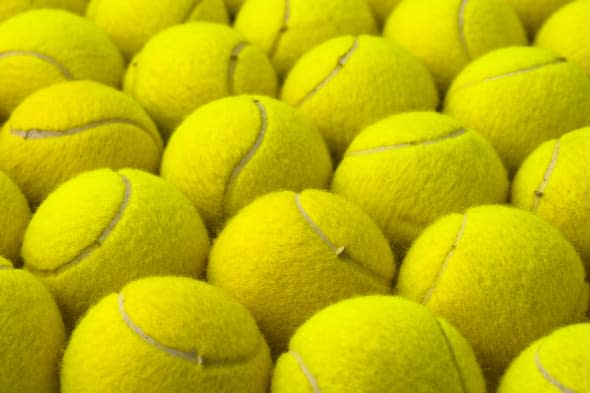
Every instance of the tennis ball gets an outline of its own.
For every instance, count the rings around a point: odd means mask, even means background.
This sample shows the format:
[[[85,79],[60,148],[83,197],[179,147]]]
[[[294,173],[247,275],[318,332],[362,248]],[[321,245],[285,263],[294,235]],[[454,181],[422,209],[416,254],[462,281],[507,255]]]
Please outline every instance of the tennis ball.
[[[585,392],[590,391],[590,381],[588,377],[590,373],[590,323],[586,323],[568,326],[555,331],[549,335],[538,340],[530,346],[514,360],[504,377],[497,393],[533,392],[538,393],[567,392]]]
[[[581,321],[588,308],[588,286],[582,261],[573,247],[556,228],[530,213],[505,206],[482,206],[467,210],[465,214],[452,214],[442,218],[427,228],[412,246],[401,266],[396,289],[398,294],[425,305],[457,327],[473,346],[484,372],[492,386],[512,359],[533,341],[560,326]]]
[[[267,393],[272,365],[268,348],[253,318],[243,306],[221,291],[203,282],[180,277],[154,277],[131,282],[119,292],[108,295],[95,305],[81,321],[72,336],[64,356],[61,377],[62,393],[134,392],[153,393],[159,392],[192,393]]]
[[[4,257],[14,262],[17,262],[20,254],[20,249],[25,229],[29,222],[31,217],[31,212],[27,200],[13,180],[4,172],[0,171],[0,228],[3,228],[0,232],[0,258]]]
[[[445,91],[458,73],[472,60],[492,50],[508,46],[527,45],[526,33],[515,11],[503,0],[402,0],[390,16],[384,30],[384,36],[395,40],[424,63],[432,73],[441,92]]]
[[[483,376],[471,347],[456,329],[444,320],[437,318],[425,307],[398,297],[390,296],[366,296],[341,302],[323,309],[312,317],[299,328],[291,339],[288,350],[278,359],[272,382],[272,393],[328,392],[349,393],[412,392],[419,393],[434,392],[447,393],[482,393],[486,391]]]
[[[590,219],[590,183],[586,180],[590,171],[590,158],[587,153],[590,149],[590,128],[585,128],[571,132],[556,140],[549,141],[538,147],[525,161],[517,173],[512,186],[512,203],[520,208],[531,211],[555,226],[570,240],[580,254],[590,272],[590,229],[587,224]]]
[[[453,82],[445,100],[444,111],[457,119],[466,127],[477,130],[490,140],[499,153],[510,172],[514,172],[519,166],[524,158],[543,142],[560,136],[567,132],[590,124],[590,81],[581,69],[554,53],[545,49],[526,47],[514,47],[496,50],[479,58],[466,67]]]
[[[370,8],[365,0],[300,0],[296,1],[284,0],[248,0],[242,7],[235,22],[235,28],[244,35],[246,39],[264,50],[270,58],[280,76],[283,78],[300,57],[313,47],[329,39],[344,35],[371,34],[377,33],[377,28],[375,20]]]
[[[63,184],[44,201],[34,215],[25,234],[22,250],[25,268],[40,277],[54,295],[62,311],[67,327],[71,328],[88,307],[103,296],[120,288],[133,279],[154,275],[171,274],[197,277],[203,270],[208,252],[209,242],[206,230],[198,214],[188,199],[174,187],[158,177],[136,170],[126,169],[117,172],[105,169],[85,173]]]
[[[125,56],[129,58],[142,48],[150,37],[170,26],[186,22],[200,20],[222,23],[228,23],[228,17],[223,0],[178,0],[171,2],[166,2],[151,0],[91,0],[86,13],[87,17],[94,22],[108,34],[121,50]]]
[[[94,80],[107,85],[118,86],[124,71],[123,59],[117,48],[110,40],[107,35],[91,22],[82,17],[62,10],[42,9],[19,14],[0,24],[0,108],[0,120],[5,119],[23,99],[40,88],[62,81],[81,79]]]
[[[198,209],[211,232],[215,233],[228,218],[257,197],[281,189],[300,191],[306,188],[327,188],[332,172],[332,166],[327,148],[318,130],[299,112],[285,104],[272,98],[257,96],[240,96],[221,99],[203,106],[185,120],[172,137],[165,151],[161,172],[162,176],[184,192]]]
[[[55,393],[59,390],[58,383],[58,367],[65,340],[64,326],[58,308],[49,292],[40,281],[28,272],[14,269],[8,261],[0,257],[0,363],[0,384],[5,392],[20,393]]]
[[[564,6],[549,18],[537,34],[535,44],[540,47],[550,49],[565,57],[570,61],[577,64],[590,76],[590,34],[587,29],[587,24],[590,17],[590,1],[576,1]]]
[[[389,293],[396,269],[395,260],[385,238],[370,218],[360,208],[338,196],[320,190],[308,190],[298,194],[287,191],[271,193],[258,199],[243,209],[228,223],[215,242],[210,255],[207,275],[209,282],[224,289],[235,297],[253,313],[273,352],[277,355],[286,349],[289,339],[298,326],[323,307],[343,299],[364,294]]]
[[[316,124],[324,136],[334,155],[339,158],[352,140],[361,129],[391,114],[416,110],[432,110],[436,108],[439,101],[435,85],[430,74],[421,63],[393,41],[383,38],[363,35],[359,37],[347,36],[332,39],[316,47],[303,56],[292,69],[283,86],[282,100],[298,108]]]
[[[474,131],[466,129],[455,119],[433,112],[416,112],[391,116],[365,129],[352,142],[337,169],[332,182],[332,190],[359,205],[375,220],[395,249],[403,253],[425,228],[437,218],[452,212],[461,212],[471,206],[489,203],[506,203],[509,185],[506,170],[494,149],[484,138]]]
[[[163,148],[161,138],[155,125],[139,104],[129,97],[113,88],[90,81],[71,81],[53,85],[33,93],[18,106],[0,132],[0,168],[8,173],[19,185],[32,204],[36,206],[54,189],[63,182],[86,170],[108,167],[116,169],[132,167],[154,172],[158,169]]]
[[[169,137],[173,131],[185,117],[199,107],[211,101],[228,96],[251,93],[274,96],[278,87],[276,74],[269,60],[262,51],[247,43],[241,35],[226,25],[201,22],[197,22],[172,27],[154,36],[134,58],[125,76],[124,87],[126,92],[137,99],[157,123],[165,136]]]
[[[12,0],[2,0],[0,3],[0,22],[22,12],[38,8],[59,8],[80,14],[83,13],[87,5],[88,0]]]
[[[395,8],[400,1],[401,0],[367,0],[368,3],[380,24],[383,24],[387,19],[390,14]]]
[[[529,34],[530,37],[534,37],[538,29],[542,26],[543,22],[561,7],[572,0],[507,0],[508,3],[516,10]]]

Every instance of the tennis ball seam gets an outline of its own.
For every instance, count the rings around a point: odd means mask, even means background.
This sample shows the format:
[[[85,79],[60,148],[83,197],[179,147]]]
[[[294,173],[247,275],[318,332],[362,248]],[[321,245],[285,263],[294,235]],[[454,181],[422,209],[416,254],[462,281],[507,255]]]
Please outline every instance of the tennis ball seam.
[[[229,62],[228,67],[228,91],[230,95],[234,95],[235,84],[234,79],[235,73],[239,60],[239,56],[248,45],[248,43],[244,42],[239,42],[232,50],[230,54]]]
[[[421,301],[421,303],[426,305],[430,300],[434,292],[441,280],[444,273],[447,269],[450,261],[455,253],[458,246],[459,241],[463,238],[466,228],[468,221],[467,214],[465,214],[462,221],[461,225],[455,239],[453,243],[450,247],[438,272],[431,286],[425,293]]]
[[[451,358],[453,365],[457,372],[460,383],[462,388],[462,392],[467,393],[468,391],[464,377],[462,372],[461,372],[455,351],[453,349],[451,342],[439,320],[440,319],[436,319],[437,325],[442,335]]]
[[[466,36],[465,31],[465,18],[466,8],[469,0],[462,0],[459,6],[459,17],[458,21],[459,31],[459,35],[461,44],[468,58],[471,58],[469,50]]]
[[[195,0],[191,6],[189,8],[184,18],[180,19],[185,23],[189,22],[191,19],[191,17],[196,10],[203,2],[203,0]]]
[[[11,51],[0,52],[0,59],[4,59],[10,57],[20,56],[27,57],[33,57],[43,61],[55,67],[66,79],[71,80],[75,79],[73,75],[68,68],[53,57],[39,52],[27,50],[9,50]]]
[[[309,385],[312,389],[314,393],[322,393],[318,383],[315,377],[311,371],[307,366],[304,361],[301,355],[297,352],[291,349],[288,353],[290,356],[294,358],[307,381]]]
[[[347,52],[342,55],[338,60],[336,65],[328,75],[323,79],[314,87],[300,99],[295,103],[294,107],[299,107],[316,95],[316,94],[331,82],[342,70],[345,66],[350,60],[352,56],[356,53],[360,45],[360,41],[359,37],[356,37],[352,45]]]
[[[127,208],[131,196],[132,186],[130,181],[126,176],[119,174],[121,179],[124,184],[125,188],[123,199],[118,210],[112,219],[100,235],[94,242],[83,249],[71,260],[53,269],[38,269],[33,267],[27,266],[27,269],[40,275],[44,275],[49,276],[54,275],[58,275],[71,268],[78,265],[86,259],[92,252],[101,247],[108,237],[114,230],[117,225],[120,221]]]
[[[535,361],[536,367],[538,371],[546,381],[547,381],[561,392],[564,393],[576,393],[574,390],[567,387],[556,378],[546,369],[542,363],[540,358],[540,354],[541,344],[539,344],[535,353]]]
[[[203,366],[215,367],[234,366],[248,363],[258,355],[261,345],[261,341],[259,336],[253,351],[246,356],[237,358],[218,359],[206,358],[196,350],[190,351],[180,350],[162,343],[147,333],[132,320],[125,308],[125,298],[123,294],[119,292],[118,297],[119,314],[126,326],[138,337],[147,344],[171,356],[175,357]]]
[[[13,266],[1,265],[0,266],[0,270],[13,270],[14,268]]]
[[[552,175],[556,167],[559,156],[560,148],[560,139],[557,139],[553,150],[551,159],[546,170],[544,174],[541,182],[539,186],[533,193],[533,202],[531,208],[531,212],[537,213],[539,207],[545,195],[546,189],[548,185]]]
[[[290,22],[291,14],[291,7],[290,0],[284,0],[284,13],[282,25],[281,25],[277,34],[273,40],[272,44],[268,53],[270,58],[273,58],[279,46],[282,39],[288,30],[288,23]]]

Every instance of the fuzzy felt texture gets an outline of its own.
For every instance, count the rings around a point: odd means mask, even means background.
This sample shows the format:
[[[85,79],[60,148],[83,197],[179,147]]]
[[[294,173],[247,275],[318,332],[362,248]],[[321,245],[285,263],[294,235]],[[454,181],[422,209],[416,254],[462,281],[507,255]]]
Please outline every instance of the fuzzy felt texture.
[[[503,0],[403,0],[394,10],[388,20],[384,32],[385,36],[395,40],[424,63],[432,73],[440,91],[444,93],[456,75],[472,60],[492,50],[508,46],[527,45],[526,33],[515,11]]]
[[[426,229],[413,245],[402,264],[396,289],[398,294],[424,304],[456,326],[473,346],[482,367],[492,387],[512,359],[533,341],[558,327],[583,320],[588,307],[588,290],[583,263],[573,247],[558,230],[533,214],[514,208],[496,205],[471,208],[464,215],[452,214],[439,220]]]
[[[588,271],[590,271],[590,228],[588,224],[590,217],[590,184],[588,177],[590,170],[590,128],[584,128],[564,135],[560,139],[547,142],[540,146],[526,159],[515,177],[512,188],[512,203],[518,207],[531,211],[555,226],[570,240],[582,257]]]
[[[248,307],[258,322],[274,354],[278,354],[286,349],[289,339],[297,327],[317,311],[330,304],[355,295],[389,293],[396,268],[395,261],[387,242],[377,226],[360,208],[338,196],[323,191],[307,190],[300,194],[286,191],[273,193],[260,198],[246,207],[228,223],[215,242],[211,252],[207,274],[209,282],[226,290]]]
[[[456,329],[442,319],[438,319],[425,307],[398,297],[388,296],[367,296],[340,302],[317,313],[297,330],[290,342],[288,351],[279,357],[273,378],[272,393],[306,393],[310,392],[367,393],[398,392],[431,393],[485,393],[484,379],[471,347]]]
[[[371,8],[379,23],[383,24],[394,9],[399,4],[400,0],[366,0]]]
[[[60,360],[65,340],[64,326],[57,306],[51,295],[41,282],[30,273],[12,268],[11,263],[0,257],[0,364],[0,385],[4,391],[15,393],[58,393],[58,364]]]
[[[27,200],[13,180],[5,173],[0,170],[0,256],[9,259],[14,263],[18,262],[21,244],[23,239],[24,232],[31,218],[31,212]]]
[[[90,81],[73,81],[56,84],[40,90],[28,97],[18,106],[0,132],[0,169],[6,171],[19,185],[33,206],[39,205],[46,196],[63,182],[87,170],[109,167],[115,169],[130,167],[157,173],[163,148],[161,138],[155,125],[139,104],[126,95],[113,88]]]
[[[545,49],[526,47],[513,47],[493,51],[479,58],[467,66],[454,81],[445,100],[445,112],[456,118],[465,126],[481,133],[491,141],[498,151],[509,171],[514,173],[524,158],[543,142],[560,136],[567,132],[590,124],[590,80],[578,66],[567,62],[554,52]]]
[[[305,113],[320,129],[334,155],[339,158],[352,140],[361,129],[391,114],[415,110],[434,110],[438,104],[437,91],[431,76],[423,65],[392,40],[373,36],[363,35],[359,37],[346,36],[330,40],[316,47],[304,55],[293,68],[286,80],[282,92],[282,99]]]
[[[286,0],[249,0],[242,7],[235,23],[235,28],[240,32],[251,42],[264,50],[269,56],[280,76],[284,77],[300,57],[317,45],[329,39],[344,35],[377,34],[377,24],[369,6],[365,0],[300,0],[296,1]]]
[[[117,48],[107,35],[94,24],[82,17],[63,10],[43,9],[22,13],[0,24],[0,102],[0,120],[7,118],[15,107],[27,96],[39,89],[57,82],[69,80],[93,80],[113,86],[119,86],[124,70],[123,57]]]
[[[47,198],[34,215],[25,234],[22,251],[25,268],[37,274],[52,291],[63,313],[66,326],[70,329],[85,310],[103,296],[113,291],[117,291],[128,282],[134,279],[147,276],[168,274],[198,277],[202,272],[208,255],[209,241],[205,227],[197,212],[188,199],[174,187],[160,178],[137,170],[97,170],[83,174],[65,183]]]
[[[561,7],[566,4],[571,2],[573,0],[506,0],[516,11],[523,23],[529,34],[529,37],[534,37],[538,30],[547,18],[549,17]]]
[[[263,51],[245,42],[245,38],[231,28],[225,25],[201,22],[173,26],[154,36],[135,57],[129,67],[124,82],[124,90],[140,102],[156,122],[165,136],[168,138],[185,117],[201,106],[211,101],[228,96],[251,93],[275,96],[278,88],[277,77],[272,65]]]
[[[586,0],[582,1],[576,1],[563,7],[553,14],[545,23],[536,36],[535,45],[552,50],[567,58],[570,61],[577,64],[582,67],[586,74],[590,76],[590,33],[587,28],[590,17],[590,1]]]
[[[221,291],[203,282],[180,277],[153,277],[132,282],[121,290],[120,294],[110,294],[93,307],[82,320],[74,332],[65,353],[61,375],[62,393],[136,392],[149,393],[173,392],[178,393],[267,393],[272,365],[269,350],[253,318],[243,306]]]
[[[452,212],[462,212],[467,208],[476,205],[507,202],[509,184],[506,171],[499,157],[487,140],[474,131],[464,129],[460,123],[452,118],[432,112],[415,112],[392,116],[365,129],[353,140],[336,171],[332,183],[332,190],[361,206],[378,224],[394,248],[401,255],[405,253],[412,242],[435,219]]]
[[[302,191],[307,188],[327,188],[332,172],[332,166],[328,150],[318,130],[300,113],[282,102],[263,96],[241,96],[221,99],[205,105],[186,119],[173,135],[165,151],[161,172],[162,176],[184,192],[198,209],[210,231],[215,234],[225,221],[257,197],[278,190]]]
[[[155,34],[171,26],[187,22],[202,20],[228,24],[228,17],[223,0],[179,0],[171,1],[149,0],[93,0],[89,3],[86,15],[110,36],[128,59],[142,48],[147,41]]]
[[[22,12],[37,8],[59,8],[80,14],[82,14],[87,6],[88,0],[33,0],[35,1],[27,0],[2,0],[0,3],[0,22]]]
[[[535,342],[514,360],[504,377],[497,393],[517,393],[524,392],[547,393],[561,392],[566,393],[590,391],[590,323],[583,323],[562,328]]]

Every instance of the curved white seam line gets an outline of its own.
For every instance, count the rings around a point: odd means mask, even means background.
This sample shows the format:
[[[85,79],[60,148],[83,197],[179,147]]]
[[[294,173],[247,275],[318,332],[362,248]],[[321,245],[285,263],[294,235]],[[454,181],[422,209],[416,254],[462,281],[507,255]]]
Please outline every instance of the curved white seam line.
[[[468,58],[470,58],[470,56],[466,37],[465,30],[465,12],[468,1],[469,0],[462,0],[462,1],[459,8],[459,17],[458,22],[460,39],[463,47]]]
[[[196,9],[204,2],[201,0],[196,0],[189,8],[189,9],[185,15],[187,15],[181,20],[185,23],[189,22],[192,14],[196,11]]]
[[[295,194],[294,200],[299,212],[304,219],[311,228],[322,241],[338,256],[344,252],[345,248],[343,245],[339,247],[334,244],[322,230],[313,220],[308,214],[304,208],[301,202],[299,194]]]
[[[288,29],[288,24],[290,20],[291,15],[291,11],[290,0],[284,0],[285,2],[283,22],[277,34],[274,39],[269,52],[269,57],[273,57],[276,51],[283,36]]]
[[[308,368],[305,364],[301,356],[294,350],[290,350],[288,353],[295,359],[314,393],[322,393],[321,389],[320,389],[316,379]]]
[[[426,304],[430,299],[434,291],[440,282],[444,273],[446,270],[451,259],[455,253],[459,242],[462,238],[464,234],[466,228],[467,222],[467,215],[465,214],[460,228],[457,234],[456,238],[454,242],[451,246],[437,275],[432,285],[425,294],[421,302],[422,304]]]
[[[458,129],[444,136],[422,141],[412,141],[393,145],[383,146],[349,152],[345,156],[355,156],[372,154],[377,153],[411,147],[420,146],[425,146],[434,144],[451,139],[456,138],[467,133],[466,129]]]
[[[231,51],[228,69],[228,90],[230,95],[234,94],[234,76],[238,61],[239,61],[239,57],[241,53],[249,44],[245,42],[239,42]]]
[[[72,74],[65,66],[60,63],[54,58],[50,56],[37,52],[33,51],[19,50],[10,50],[12,51],[0,52],[0,59],[17,56],[31,56],[39,59],[51,64],[56,67],[65,78],[69,80],[73,80],[74,78]]]
[[[467,389],[465,381],[462,373],[460,369],[458,361],[449,338],[443,328],[439,320],[435,319],[445,341],[446,345],[451,357],[451,360],[457,372],[462,388],[462,392],[467,393]]]
[[[558,139],[553,150],[551,161],[550,161],[545,173],[544,173],[542,182],[534,193],[533,205],[532,206],[531,211],[535,213],[537,212],[540,204],[545,194],[545,191],[547,187],[551,177],[556,167],[559,155],[560,147],[560,140]]]
[[[295,104],[296,108],[304,104],[304,103],[315,95],[336,77],[348,62],[359,46],[359,38],[357,37],[354,41],[350,49],[343,55],[339,58],[337,63],[335,67],[328,75],[328,76],[321,81],[309,92],[304,96],[297,102]]]
[[[540,344],[535,354],[535,360],[536,366],[538,370],[547,381],[557,388],[563,393],[576,393],[575,391],[565,386],[548,372],[544,367],[540,359]]]

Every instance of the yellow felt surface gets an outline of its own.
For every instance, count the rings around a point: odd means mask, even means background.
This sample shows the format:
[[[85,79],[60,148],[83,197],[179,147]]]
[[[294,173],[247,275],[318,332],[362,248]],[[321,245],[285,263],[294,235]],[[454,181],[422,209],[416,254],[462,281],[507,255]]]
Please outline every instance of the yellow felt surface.
[[[287,189],[299,192],[306,188],[326,188],[332,173],[332,166],[327,148],[318,130],[302,115],[285,104],[271,98],[259,96],[240,96],[218,100],[202,107],[185,120],[174,134],[167,146],[162,164],[162,176],[181,189],[192,201],[202,215],[209,229],[214,232],[220,228],[226,220],[257,197],[273,191]]]
[[[117,169],[131,167],[157,173],[163,148],[161,138],[155,125],[139,104],[128,96],[110,87],[90,81],[72,81],[56,84],[40,90],[25,99],[15,110],[0,132],[0,168],[8,173],[22,189],[32,205],[37,206],[54,189],[63,182],[84,171],[106,167]]]
[[[190,393],[195,391],[229,393],[266,393],[272,365],[268,348],[252,317],[245,308],[224,293],[203,282],[180,277],[155,277],[132,282],[121,290],[120,294],[111,294],[102,299],[82,320],[74,332],[64,357],[61,377],[62,393],[134,392],[155,393],[167,392]],[[163,350],[131,329],[122,316],[119,296],[123,296],[125,314],[140,331],[170,351]],[[169,350],[184,352],[189,358],[176,356]],[[198,356],[204,357],[203,364],[194,359]]]
[[[88,307],[110,291],[116,291],[133,279],[152,275],[173,274],[196,277],[202,273],[208,253],[209,243],[205,227],[196,211],[188,199],[170,184],[152,175],[136,170],[98,170],[83,174],[65,183],[49,196],[36,212],[25,234],[22,253],[26,268],[37,274],[52,291],[62,311],[67,325],[70,329]]]
[[[357,295],[376,293],[388,293],[396,268],[394,259],[385,239],[378,228],[361,209],[340,197],[322,191],[308,190],[296,197],[295,193],[286,191],[269,194],[260,198],[245,208],[228,223],[215,242],[210,255],[207,277],[211,283],[228,291],[250,309],[276,355],[286,349],[289,338],[298,326],[319,309],[337,301]],[[339,256],[335,250],[344,247]],[[325,239],[316,233],[319,228]],[[306,215],[302,214],[297,199]]]
[[[402,255],[428,224],[443,215],[453,212],[461,212],[471,206],[489,203],[505,203],[508,195],[508,179],[503,164],[491,145],[479,134],[471,130],[465,130],[459,122],[452,118],[432,112],[417,112],[391,116],[365,129],[353,140],[336,171],[332,183],[332,190],[358,204],[378,223],[390,242]]]
[[[426,229],[413,245],[401,267],[396,290],[401,295],[426,304],[429,308],[455,325],[471,343],[491,385],[498,378],[511,360],[534,340],[558,327],[582,320],[588,308],[588,286],[582,261],[571,244],[552,226],[532,214],[518,209],[501,206],[484,206],[468,209],[465,215],[453,214],[439,220]]]
[[[544,21],[565,4],[569,3],[573,0],[507,0],[508,3],[516,10],[528,32],[530,37],[534,37],[538,30],[542,25]]]
[[[87,6],[88,0],[8,0],[4,0],[0,2],[0,21],[7,19],[19,13],[38,8],[59,8],[80,14],[83,14]]]
[[[64,326],[56,304],[50,294],[40,281],[28,272],[14,269],[8,261],[0,257],[0,349],[0,361],[3,365],[0,369],[0,386],[12,393],[54,393],[58,391],[58,366],[62,353],[65,340]]]
[[[5,173],[0,170],[0,259],[3,257],[17,263],[20,253],[20,249],[25,229],[28,224],[31,217],[31,212],[27,200],[13,180]]]
[[[390,296],[367,296],[341,302],[316,314],[298,329],[289,344],[289,351],[279,357],[273,378],[272,393],[338,392],[343,393],[363,392],[367,393],[398,392],[485,393],[485,386],[481,371],[470,346],[454,327],[442,320],[438,320],[427,308],[401,298]],[[318,388],[313,390],[308,377],[302,370],[304,366]]]
[[[88,79],[114,86],[119,86],[123,71],[123,59],[117,48],[103,31],[87,19],[62,10],[43,9],[30,11],[20,14],[0,24],[0,95],[0,120],[7,118],[12,110],[28,95],[41,88],[57,82],[73,79]]]

